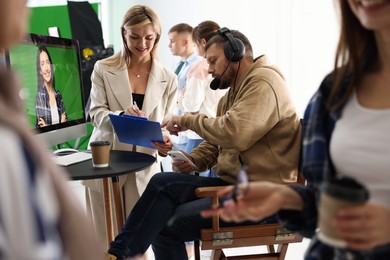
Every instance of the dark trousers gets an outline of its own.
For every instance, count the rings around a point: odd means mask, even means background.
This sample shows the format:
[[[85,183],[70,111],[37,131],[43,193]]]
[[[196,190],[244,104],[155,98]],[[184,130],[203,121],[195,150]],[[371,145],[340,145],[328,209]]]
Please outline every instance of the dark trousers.
[[[109,252],[119,257],[142,255],[152,243],[156,260],[163,259],[186,259],[186,251],[184,241],[194,240],[199,238],[199,230],[211,220],[203,219],[199,214],[202,209],[210,206],[210,201],[207,199],[198,199],[195,195],[195,189],[199,187],[208,186],[218,186],[227,185],[227,183],[218,178],[210,178],[174,173],[158,173],[149,182],[144,192],[128,217],[122,230],[111,244]],[[185,221],[191,223],[188,230],[176,232],[176,228],[186,226]],[[191,207],[187,207],[190,203]]]
[[[200,216],[200,211],[210,207],[212,201],[208,198],[198,199],[195,194],[195,189],[199,187],[212,186],[224,186],[229,184],[218,178],[211,178],[175,173],[157,173],[150,181],[146,189],[128,217],[122,230],[111,244],[108,252],[119,257],[130,257],[143,254],[151,244],[155,255],[155,260],[183,260],[188,259],[185,247],[185,241],[199,240],[200,234],[200,229],[211,227],[211,219],[205,219]],[[225,226],[232,223],[221,223]]]

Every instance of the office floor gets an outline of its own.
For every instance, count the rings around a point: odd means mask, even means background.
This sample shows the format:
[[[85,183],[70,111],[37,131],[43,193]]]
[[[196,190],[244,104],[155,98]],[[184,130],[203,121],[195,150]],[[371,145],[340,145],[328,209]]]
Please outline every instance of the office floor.
[[[285,259],[288,260],[298,260],[303,259],[305,251],[309,244],[310,240],[305,238],[301,243],[292,244],[290,245]],[[250,247],[230,249],[224,251],[226,255],[249,254],[258,252],[262,252],[266,250],[265,247],[260,246],[256,247]],[[85,198],[84,187],[80,181],[70,181],[70,185],[76,194],[83,206],[85,206]],[[209,260],[210,258],[211,251],[201,251],[201,260]],[[192,260],[195,258],[190,258]],[[147,260],[152,260],[151,258]]]
[[[304,254],[308,245],[309,245],[310,240],[308,239],[304,239],[301,243],[291,244],[288,249],[285,260],[299,260],[304,258]],[[247,247],[224,250],[224,252],[226,256],[231,255],[236,255],[255,254],[259,252],[265,252],[266,250],[267,249],[263,246],[260,246],[256,247]],[[201,260],[209,260],[211,252],[209,251],[202,251],[201,254]]]

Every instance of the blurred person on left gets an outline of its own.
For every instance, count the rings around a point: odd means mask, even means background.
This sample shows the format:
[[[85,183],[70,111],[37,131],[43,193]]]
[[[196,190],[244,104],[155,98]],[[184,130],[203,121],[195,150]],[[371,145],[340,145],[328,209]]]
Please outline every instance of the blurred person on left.
[[[68,186],[66,173],[52,161],[46,147],[33,135],[25,117],[24,105],[21,99],[21,90],[18,78],[13,73],[0,68],[0,141],[3,147],[0,152],[0,259],[22,259],[26,260],[47,259],[103,259],[102,249],[99,249],[90,223],[81,204],[70,187]],[[28,17],[28,11],[25,0],[1,0],[0,5],[0,49],[11,47],[14,43],[21,41],[25,33]]]

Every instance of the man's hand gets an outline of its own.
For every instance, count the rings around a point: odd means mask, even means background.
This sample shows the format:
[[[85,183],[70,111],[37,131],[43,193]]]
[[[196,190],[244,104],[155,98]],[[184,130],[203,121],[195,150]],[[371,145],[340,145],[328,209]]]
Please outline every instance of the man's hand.
[[[184,174],[189,174],[196,170],[196,169],[191,163],[184,160],[172,160],[172,169],[175,173],[176,172]],[[185,156],[189,158],[189,155],[183,151],[181,151]]]
[[[165,128],[168,130],[171,135],[176,135],[177,137],[179,132],[188,130],[188,128],[180,124],[181,116],[172,116],[171,118],[163,121],[161,125],[162,128],[166,127]]]

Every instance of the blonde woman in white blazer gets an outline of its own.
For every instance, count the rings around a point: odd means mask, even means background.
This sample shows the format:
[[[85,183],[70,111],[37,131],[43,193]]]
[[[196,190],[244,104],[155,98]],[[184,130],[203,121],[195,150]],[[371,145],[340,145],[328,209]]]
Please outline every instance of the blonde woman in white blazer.
[[[162,122],[164,118],[170,115],[175,111],[177,80],[174,74],[160,64],[156,56],[157,47],[161,33],[161,28],[159,19],[155,12],[146,6],[136,5],[129,9],[124,17],[121,29],[123,44],[121,51],[113,56],[96,63],[91,78],[92,82],[90,115],[94,129],[90,141],[101,140],[111,141],[113,145],[112,150],[125,150],[141,152],[151,154],[157,158],[156,162],[148,169],[132,174],[120,176],[119,180],[122,190],[126,217],[144,190],[151,177],[156,173],[161,171],[159,155],[166,156],[168,151],[172,150],[173,145],[168,132],[163,129],[165,144],[156,144],[157,150],[120,143],[115,135],[108,115],[113,113],[119,115],[123,113],[140,116],[144,116],[151,120]],[[87,206],[93,217],[96,232],[101,241],[106,241],[106,234],[101,180],[84,181],[86,189]],[[136,99],[139,109],[134,108],[133,103]]]

